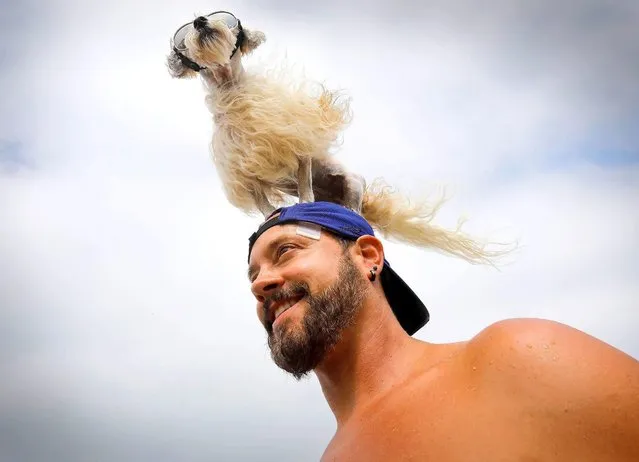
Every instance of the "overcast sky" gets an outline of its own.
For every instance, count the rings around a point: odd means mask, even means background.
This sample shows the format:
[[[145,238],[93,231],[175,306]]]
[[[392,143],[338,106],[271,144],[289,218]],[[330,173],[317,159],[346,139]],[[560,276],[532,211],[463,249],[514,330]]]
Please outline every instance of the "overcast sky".
[[[530,315],[569,323],[639,358],[639,245],[639,2],[628,1],[471,1],[373,2],[234,2],[118,0],[112,2],[3,0],[0,10],[0,415],[0,460],[20,462],[261,460],[266,461],[317,460],[334,431],[334,421],[314,377],[298,383],[272,364],[245,275],[247,239],[260,220],[244,216],[225,201],[207,150],[212,128],[199,81],[171,80],[164,65],[171,34],[182,24],[215,8],[235,11],[246,27],[262,30],[269,39],[246,64],[256,69],[286,60],[312,77],[347,92],[353,99],[354,122],[345,133],[339,159],[371,180],[378,176],[414,196],[446,184],[454,195],[437,222],[452,227],[460,215],[468,216],[467,230],[482,235],[517,236],[523,245],[514,262],[498,271],[474,266],[431,252],[387,242],[387,259],[426,301],[432,320],[416,337],[433,342],[464,341],[495,320]]]

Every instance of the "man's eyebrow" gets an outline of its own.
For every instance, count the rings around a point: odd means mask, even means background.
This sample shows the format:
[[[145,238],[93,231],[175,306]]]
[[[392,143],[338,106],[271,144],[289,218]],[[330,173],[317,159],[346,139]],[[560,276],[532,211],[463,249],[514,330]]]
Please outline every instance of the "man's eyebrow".
[[[271,242],[267,246],[265,253],[269,254],[279,245],[284,241],[293,239],[298,241],[303,240],[310,240],[310,239],[300,235],[296,234],[285,234],[287,235],[282,235],[276,238]],[[257,270],[255,265],[249,265],[247,273],[248,280],[252,282],[252,278]]]

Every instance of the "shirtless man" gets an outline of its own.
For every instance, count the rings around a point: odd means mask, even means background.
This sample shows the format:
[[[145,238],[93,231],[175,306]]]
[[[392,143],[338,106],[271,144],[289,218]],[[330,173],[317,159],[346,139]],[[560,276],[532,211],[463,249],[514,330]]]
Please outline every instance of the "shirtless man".
[[[308,203],[283,209],[251,236],[249,250],[249,276],[257,303],[257,314],[266,330],[274,363],[299,379],[313,370],[319,380],[325,397],[337,421],[336,431],[323,455],[322,461],[437,461],[480,461],[639,462],[639,361],[582,332],[556,322],[534,319],[510,319],[490,325],[468,341],[449,344],[433,344],[415,339],[411,336],[428,321],[428,310],[388,264],[382,244],[364,219],[340,206],[324,203]]]

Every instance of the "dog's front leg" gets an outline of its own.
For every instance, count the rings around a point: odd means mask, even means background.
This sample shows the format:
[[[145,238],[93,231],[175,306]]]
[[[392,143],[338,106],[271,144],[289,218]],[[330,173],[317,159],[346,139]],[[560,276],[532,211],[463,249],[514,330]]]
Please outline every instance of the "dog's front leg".
[[[266,196],[263,190],[261,189],[254,193],[254,196],[257,207],[264,217],[266,219],[275,209]]]
[[[300,159],[298,173],[298,192],[299,202],[313,202],[314,198],[312,178],[312,164],[310,158],[304,157]]]

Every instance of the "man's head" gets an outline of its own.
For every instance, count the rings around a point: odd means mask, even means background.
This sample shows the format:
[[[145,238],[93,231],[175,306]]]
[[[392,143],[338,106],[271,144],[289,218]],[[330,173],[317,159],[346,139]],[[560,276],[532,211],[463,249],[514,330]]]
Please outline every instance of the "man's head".
[[[339,205],[323,202],[313,202],[280,209],[251,236],[249,251],[249,276],[257,303],[258,317],[266,329],[272,356],[277,365],[299,378],[315,368],[337,343],[345,329],[353,325],[365,300],[371,297],[386,298],[401,325],[411,335],[428,322],[428,311],[417,297],[390,267],[385,259],[383,247],[366,221],[359,215]]]

